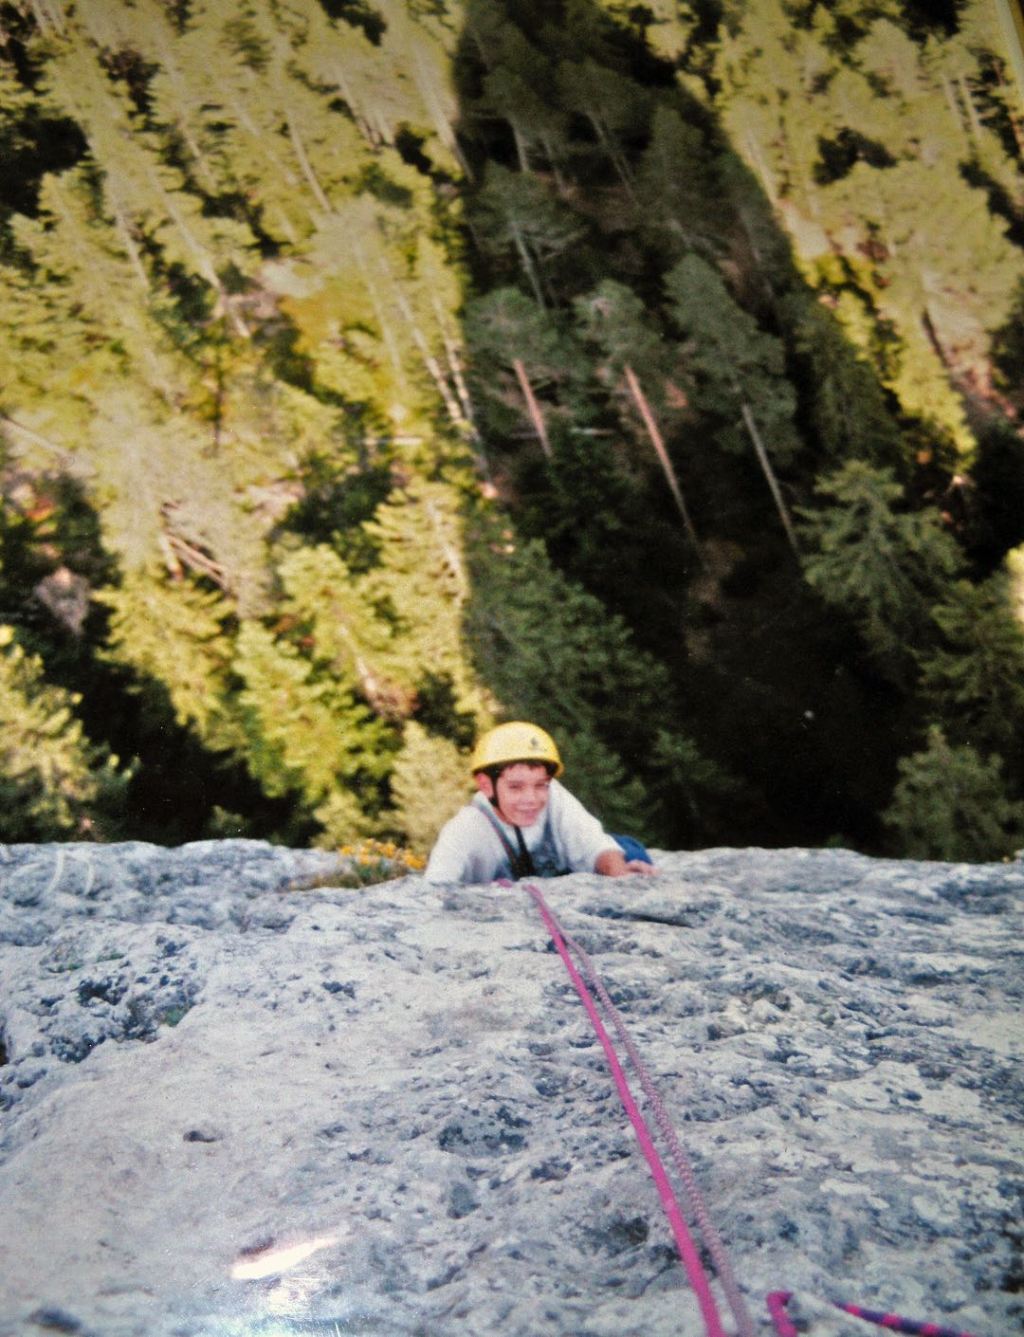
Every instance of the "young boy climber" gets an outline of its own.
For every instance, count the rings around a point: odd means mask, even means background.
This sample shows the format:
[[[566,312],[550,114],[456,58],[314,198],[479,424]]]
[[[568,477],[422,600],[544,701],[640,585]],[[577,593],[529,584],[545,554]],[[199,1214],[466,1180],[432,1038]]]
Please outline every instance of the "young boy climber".
[[[556,744],[544,730],[525,721],[498,725],[479,740],[470,762],[478,792],[441,830],[423,875],[430,882],[487,883],[501,878],[548,877],[582,870],[614,877],[655,871],[641,846],[625,837],[626,848],[645,857],[628,857],[617,838],[605,832],[600,822],[555,778],[564,771]]]

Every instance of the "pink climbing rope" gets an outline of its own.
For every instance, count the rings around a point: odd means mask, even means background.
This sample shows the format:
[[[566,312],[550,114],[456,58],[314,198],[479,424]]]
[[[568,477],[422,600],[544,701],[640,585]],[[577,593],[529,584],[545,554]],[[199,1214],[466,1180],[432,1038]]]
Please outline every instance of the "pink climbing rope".
[[[786,1312],[786,1305],[792,1296],[791,1292],[782,1291],[770,1292],[766,1297],[766,1305],[778,1337],[799,1337],[798,1331]]]
[[[649,1128],[635,1101],[612,1042],[598,1012],[596,1005],[570,955],[558,924],[539,890],[531,884],[522,884],[533,898],[556,948],[584,1006],[607,1058],[616,1088],[649,1166],[680,1255],[703,1315],[707,1337],[727,1337],[695,1244],[686,1225],[666,1171],[652,1139]]]
[[[684,1189],[691,1215],[698,1227],[715,1268],[715,1272],[736,1322],[738,1337],[755,1337],[755,1326],[736,1280],[726,1249],[712,1220],[691,1162],[680,1142],[656,1087],[621,1017],[589,956],[582,946],[562,929],[562,935],[568,947],[574,952],[612,1023],[617,1035],[635,1070]]]
[[[588,1015],[608,1061],[617,1090],[649,1165],[681,1258],[703,1314],[707,1337],[726,1337],[708,1279],[645,1118],[639,1110],[610,1037],[583,978],[571,958],[569,949],[575,952],[636,1071],[685,1190],[691,1211],[701,1230],[738,1327],[738,1337],[754,1337],[754,1327],[733,1274],[724,1246],[711,1220],[691,1164],[682,1147],[649,1074],[617,1010],[586,951],[562,929],[537,886],[524,882],[521,886],[531,895]],[[961,1330],[833,1300],[835,1308],[881,1327],[915,1337],[974,1337]],[[799,1337],[798,1330],[785,1309],[793,1293],[780,1290],[767,1294],[766,1303],[777,1337]],[[499,884],[509,888],[514,884],[502,878]]]
[[[972,1335],[959,1330],[929,1322],[910,1319],[893,1314],[869,1310],[856,1305],[834,1301],[835,1306],[845,1312],[890,1330],[922,1337],[972,1337]]]
[[[835,1307],[849,1314],[892,1331],[909,1334],[913,1337],[973,1337],[971,1333],[925,1321],[921,1321],[882,1311],[872,1311],[857,1305],[833,1301]],[[792,1297],[792,1292],[778,1291],[768,1295],[765,1300],[778,1337],[798,1337],[798,1331],[786,1312],[786,1305]]]

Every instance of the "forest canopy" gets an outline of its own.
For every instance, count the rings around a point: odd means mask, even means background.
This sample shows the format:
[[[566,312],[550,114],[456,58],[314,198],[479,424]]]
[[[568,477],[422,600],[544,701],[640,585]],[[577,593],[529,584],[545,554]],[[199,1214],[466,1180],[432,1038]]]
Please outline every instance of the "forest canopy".
[[[997,860],[1024,845],[1024,113],[1009,5],[982,0],[692,0],[4,0],[0,11],[0,689],[0,840],[246,837],[335,845],[370,837],[424,850],[467,792],[467,759],[478,733],[502,718],[535,718],[563,744],[570,786],[610,824],[659,846],[833,844],[902,856]]]

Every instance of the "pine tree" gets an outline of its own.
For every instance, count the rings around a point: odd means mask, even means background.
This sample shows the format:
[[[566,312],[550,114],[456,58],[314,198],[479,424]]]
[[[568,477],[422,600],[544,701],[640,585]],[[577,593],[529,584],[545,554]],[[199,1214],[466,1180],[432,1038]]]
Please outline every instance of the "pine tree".
[[[785,376],[784,351],[781,341],[759,329],[755,320],[733,301],[719,273],[700,257],[690,253],[667,274],[665,284],[674,323],[688,343],[687,363],[694,382],[693,407],[710,415],[721,423],[714,437],[723,449],[735,452],[752,444],[791,546],[797,547],[793,527],[772,460],[786,465],[801,446],[793,420],[795,397],[792,385]]]
[[[472,587],[465,557],[465,528],[460,495],[452,484],[416,479],[394,494],[377,512],[365,529],[380,546],[381,561],[365,575],[360,587],[363,598],[375,609],[386,609],[392,621],[393,637],[384,663],[395,677],[417,688],[427,675],[444,675],[453,683],[455,708],[484,721],[491,707],[470,664],[462,626]]]
[[[778,306],[787,324],[793,344],[806,369],[805,382],[813,440],[823,454],[838,462],[852,459],[899,470],[903,466],[901,437],[875,372],[831,312],[803,293],[794,293],[782,298]]]
[[[102,659],[129,668],[137,676],[133,690],[145,701],[154,695],[153,710],[161,710],[163,693],[169,698],[176,723],[193,731],[205,747],[215,752],[242,751],[245,741],[233,699],[232,661],[234,650],[231,622],[235,609],[219,591],[204,589],[186,578],[173,583],[162,570],[154,567],[126,571],[117,586],[101,588],[94,595],[96,602],[111,611]]]
[[[340,844],[378,829],[374,817],[382,805],[381,785],[388,772],[396,745],[392,734],[355,695],[348,683],[323,673],[282,636],[277,638],[257,622],[244,622],[239,630],[233,670],[241,681],[238,705],[246,740],[244,759],[251,773],[269,796],[296,795],[324,830],[320,843]]]
[[[473,200],[474,219],[481,248],[499,261],[520,268],[538,305],[545,307],[551,299],[550,285],[546,272],[549,261],[563,253],[585,234],[577,218],[548,191],[535,176],[512,172],[493,162],[488,164],[482,187]]]
[[[641,234],[649,248],[667,261],[677,261],[688,250],[711,252],[718,250],[722,208],[722,192],[713,172],[709,148],[700,129],[684,120],[675,108],[659,102],[654,109],[649,142],[639,161],[635,184]]]
[[[608,65],[586,56],[582,61],[566,60],[559,64],[556,74],[560,106],[584,117],[592,129],[601,153],[605,156],[630,200],[636,202],[634,176],[625,141],[638,136],[646,129],[650,113],[650,93],[633,80],[620,74]]]
[[[993,861],[1012,855],[1024,839],[1024,803],[1008,795],[1002,776],[1002,759],[995,754],[984,757],[972,746],[951,746],[939,726],[929,728],[926,748],[899,762],[900,777],[882,821],[894,832],[899,857],[961,861]]]
[[[389,652],[394,638],[396,614],[392,605],[373,604],[364,591],[365,576],[357,581],[338,554],[324,545],[300,548],[284,556],[277,569],[286,598],[282,610],[295,627],[291,642],[298,640],[305,650],[304,659],[321,665],[332,679],[355,687],[365,702],[381,717],[399,721],[413,710],[415,678],[403,673],[396,676]]]
[[[118,760],[105,749],[91,744],[75,711],[81,697],[46,683],[41,659],[24,651],[10,626],[0,626],[0,833],[4,842],[32,841],[111,836],[117,833],[113,821],[130,773],[118,769]]]
[[[470,792],[468,760],[449,740],[432,735],[414,720],[407,723],[403,732],[403,746],[395,761],[390,787],[395,809],[395,821],[409,847],[415,852],[425,855],[429,853],[443,824],[465,803]]]
[[[949,735],[1012,758],[1019,757],[1024,739],[1024,627],[1014,614],[1010,582],[1005,572],[998,572],[978,586],[962,579],[947,587],[940,602],[933,607],[932,616],[941,634],[940,643],[919,654],[922,691],[932,708],[934,717],[942,720]]]
[[[468,302],[463,323],[470,358],[469,375],[473,400],[479,404],[489,431],[499,437],[531,431],[544,443],[553,418],[564,417],[572,394],[572,382],[582,374],[578,352],[559,327],[554,316],[517,289],[503,286]]]
[[[681,379],[679,349],[666,340],[640,300],[628,287],[607,279],[573,304],[577,328],[590,345],[601,351],[596,374],[617,400],[620,416],[635,433],[642,426],[642,435],[653,449],[671,491],[692,546],[699,553],[700,545],[678,473],[663,435],[679,422],[681,409],[688,408],[688,401],[673,378]]]
[[[500,553],[484,546],[473,558],[473,598],[467,610],[467,628],[478,672],[499,699],[508,717],[532,719],[553,733],[563,751],[569,787],[613,829],[626,829],[650,838],[667,824],[679,825],[674,813],[666,817],[665,786],[690,744],[683,733],[664,723],[672,720],[672,691],[664,667],[637,647],[624,621],[606,611],[599,601],[553,569],[541,542],[533,542]],[[649,787],[652,783],[662,799],[660,811]],[[690,781],[702,788],[705,775]]]
[[[849,611],[872,652],[899,674],[905,671],[910,654],[927,644],[934,634],[929,609],[959,565],[958,550],[934,513],[901,511],[902,490],[890,469],[878,469],[860,460],[852,460],[817,482],[816,493],[825,502],[820,510],[800,509],[804,576],[830,606]]]

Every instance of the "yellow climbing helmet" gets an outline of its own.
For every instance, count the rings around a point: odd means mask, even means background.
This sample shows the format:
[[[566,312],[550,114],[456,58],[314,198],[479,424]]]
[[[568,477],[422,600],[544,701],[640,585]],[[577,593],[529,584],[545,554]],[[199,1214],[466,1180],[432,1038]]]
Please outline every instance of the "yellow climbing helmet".
[[[477,743],[471,759],[471,770],[475,773],[495,767],[502,767],[519,762],[546,764],[553,775],[558,776],[564,771],[556,743],[545,730],[531,723],[516,721],[499,725],[482,736]]]

